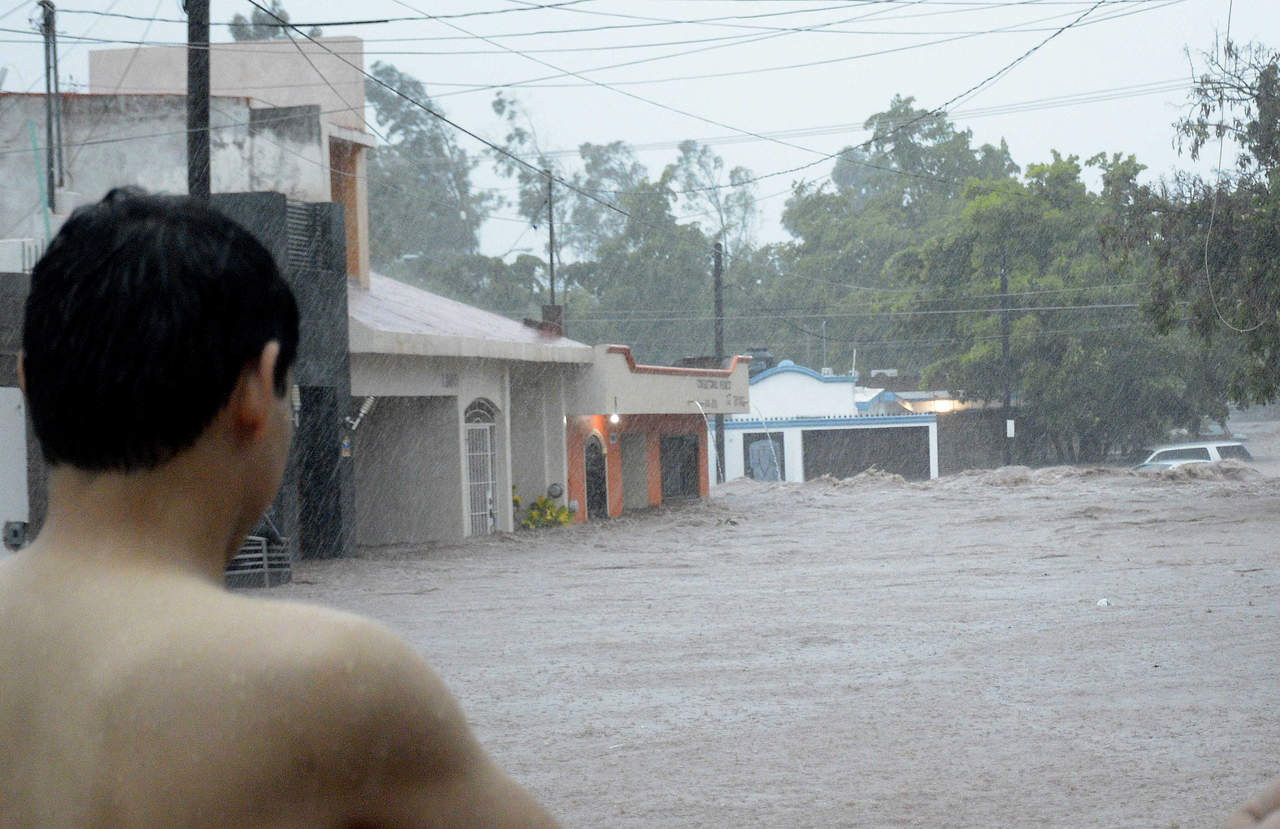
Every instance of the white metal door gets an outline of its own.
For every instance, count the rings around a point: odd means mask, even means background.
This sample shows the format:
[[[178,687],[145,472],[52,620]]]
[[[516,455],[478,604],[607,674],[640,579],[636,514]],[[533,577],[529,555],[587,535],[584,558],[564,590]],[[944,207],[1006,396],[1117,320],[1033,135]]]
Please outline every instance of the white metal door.
[[[470,530],[471,535],[480,535],[492,533],[496,530],[497,486],[495,471],[495,425],[491,423],[467,423],[466,428],[466,445],[468,465],[468,479]]]

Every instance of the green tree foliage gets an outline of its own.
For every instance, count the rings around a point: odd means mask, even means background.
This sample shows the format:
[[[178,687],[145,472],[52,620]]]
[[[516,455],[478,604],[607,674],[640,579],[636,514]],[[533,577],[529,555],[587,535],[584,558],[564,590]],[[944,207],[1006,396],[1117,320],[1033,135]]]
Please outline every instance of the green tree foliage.
[[[810,316],[780,322],[781,352],[812,362],[825,330],[829,365],[847,366],[856,347],[860,366],[924,372],[926,384],[962,392],[967,398],[1000,402],[1008,392],[1018,406],[1023,433],[1032,443],[1025,460],[1092,461],[1159,439],[1171,426],[1198,430],[1204,417],[1225,418],[1225,374],[1232,361],[1225,351],[1210,353],[1185,335],[1167,341],[1155,335],[1137,309],[1157,267],[1153,238],[1157,215],[1136,179],[1143,168],[1133,157],[1098,155],[1088,161],[1102,179],[1102,192],[1088,191],[1079,158],[1059,156],[1020,172],[1004,144],[974,146],[969,132],[958,130],[943,116],[914,108],[910,98],[895,97],[887,110],[866,121],[873,139],[840,155],[829,186],[796,186],[783,221],[796,240],[776,251],[777,275],[767,281],[761,303]]]
[[[1233,145],[1239,155],[1234,171],[1223,171],[1216,182],[1185,174],[1147,194],[1134,212],[1153,225],[1149,240],[1160,266],[1151,291],[1152,313],[1161,330],[1170,331],[1184,325],[1205,340],[1242,355],[1231,375],[1230,396],[1241,404],[1270,402],[1280,396],[1280,54],[1257,43],[1241,47],[1227,40],[1203,55],[1204,68],[1191,92],[1191,111],[1175,125],[1182,146],[1195,159],[1207,151],[1218,154],[1222,143]]]
[[[971,399],[1000,400],[1008,391],[1019,404],[1025,431],[1041,442],[1030,454],[1065,462],[1100,461],[1113,452],[1132,452],[1178,426],[1196,431],[1205,415],[1225,419],[1223,366],[1185,337],[1167,341],[1152,331],[1136,307],[1151,275],[1151,255],[1144,251],[1113,252],[1112,238],[1124,232],[1128,208],[1139,189],[1135,180],[1142,167],[1131,157],[1097,155],[1088,162],[1102,171],[1103,193],[1090,193],[1083,182],[1077,157],[1055,155],[1049,163],[1029,165],[1025,181],[989,186],[975,182],[966,190],[964,208],[943,233],[897,255],[887,270],[903,285],[919,286],[919,293],[896,301],[893,310],[909,313],[894,325],[900,335],[934,343],[925,372],[927,384],[947,386]],[[1008,353],[1004,349],[1006,312],[1008,321]],[[1002,275],[1009,292],[1001,293]]]
[[[492,194],[472,187],[471,173],[478,162],[457,145],[454,129],[404,97],[411,98],[439,112],[421,82],[391,65],[375,61],[370,72],[383,84],[367,81],[365,93],[387,142],[369,153],[367,169],[370,217],[370,260],[374,270],[458,299],[502,309],[523,308],[531,303],[532,291],[518,276],[520,268],[509,274],[503,261],[478,255],[478,234],[481,223],[497,200]],[[391,92],[386,85],[400,91],[404,96]]]
[[[292,33],[281,24],[290,22],[290,17],[280,0],[268,0],[266,7],[269,13],[255,7],[251,11],[248,18],[239,13],[233,15],[229,30],[234,41],[266,40],[276,38],[288,38]],[[308,37],[321,37],[321,29],[312,25],[307,32]]]
[[[726,171],[723,159],[708,147],[691,140],[680,142],[678,159],[669,167],[670,177],[680,194],[679,204],[684,211],[698,216],[693,220],[708,238],[722,243],[732,256],[745,251],[751,246],[756,209],[750,170],[739,166]]]
[[[860,364],[919,369],[928,355],[912,342],[886,320],[842,316],[872,312],[903,292],[899,274],[886,269],[893,257],[943,232],[964,206],[963,193],[967,182],[1009,182],[1018,171],[1005,145],[973,147],[970,132],[957,130],[944,116],[914,108],[912,99],[895,95],[887,111],[871,116],[864,125],[874,136],[862,146],[844,149],[834,166],[831,185],[797,185],[787,204],[782,221],[795,240],[777,252],[785,279],[772,281],[763,301],[775,307],[792,307],[807,315],[802,323],[785,322],[775,327],[774,340],[783,351],[809,362],[815,344],[820,348],[821,316],[830,313],[826,337],[830,363],[849,366],[857,349]]]

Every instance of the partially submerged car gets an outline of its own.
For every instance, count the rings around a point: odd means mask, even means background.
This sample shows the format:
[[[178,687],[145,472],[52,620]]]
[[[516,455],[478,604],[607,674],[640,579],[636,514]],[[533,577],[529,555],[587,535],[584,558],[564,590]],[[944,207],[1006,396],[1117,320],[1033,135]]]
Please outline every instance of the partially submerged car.
[[[1240,440],[1215,440],[1210,441],[1182,443],[1158,447],[1140,464],[1135,467],[1137,471],[1160,470],[1173,468],[1187,464],[1232,460],[1248,462],[1254,459]]]

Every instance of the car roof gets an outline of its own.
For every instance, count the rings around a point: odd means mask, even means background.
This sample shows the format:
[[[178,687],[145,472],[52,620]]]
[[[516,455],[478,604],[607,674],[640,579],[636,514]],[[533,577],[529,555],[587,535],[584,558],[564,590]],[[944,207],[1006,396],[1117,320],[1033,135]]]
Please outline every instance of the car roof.
[[[1243,446],[1244,444],[1243,439],[1224,439],[1220,440],[1214,440],[1168,444],[1162,445],[1155,447],[1149,451],[1156,452],[1172,449],[1199,448],[1217,447],[1238,445]]]

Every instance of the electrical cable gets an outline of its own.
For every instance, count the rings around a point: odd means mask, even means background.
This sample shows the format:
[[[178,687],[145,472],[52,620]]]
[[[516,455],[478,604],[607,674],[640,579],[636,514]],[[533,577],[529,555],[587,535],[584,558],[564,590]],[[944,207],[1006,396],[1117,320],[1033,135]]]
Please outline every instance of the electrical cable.
[[[665,110],[727,129],[793,148],[820,155],[821,159],[797,169],[804,169],[845,154],[848,149],[835,154],[827,154],[783,140],[771,138],[649,99],[575,72],[565,70],[539,58],[530,56],[481,36],[476,36],[485,41],[558,72],[563,72],[583,79],[603,88]],[[1045,45],[1068,29],[1080,23],[1093,11],[1112,0],[1097,0],[1088,9],[1014,60],[966,91],[944,103],[937,111],[944,111],[949,106],[967,97],[974,95],[1006,74]],[[728,185],[718,185],[674,191],[676,195],[686,195],[693,192],[707,192],[733,187],[740,187],[771,176],[767,175],[751,178]],[[896,132],[934,113],[927,112],[903,124],[890,133]],[[419,13],[423,12],[403,0],[392,0],[398,5]],[[447,26],[465,34],[474,34],[452,22],[442,21]],[[855,159],[854,163],[867,164]],[[620,195],[616,190],[610,195]],[[257,7],[255,0],[249,0]],[[874,138],[865,144],[874,142]]]
[[[447,124],[538,175],[547,177],[547,173],[507,150],[481,136],[379,79],[358,66],[335,54],[308,34],[297,27],[290,24],[293,29],[367,78],[430,115]],[[633,218],[628,212],[566,181],[562,177],[550,176],[550,178],[568,189],[628,218]],[[251,5],[275,17],[273,13],[255,0],[247,0]]]
[[[424,13],[419,17],[392,17],[372,19],[302,22],[289,21],[285,22],[267,22],[255,24],[283,29],[290,26],[305,27],[336,27],[385,24],[395,22],[404,22],[497,15],[518,12],[551,9],[597,1],[595,0],[562,0],[556,3],[539,4],[513,9],[499,9],[454,13],[442,15],[431,15]],[[187,23],[186,19],[153,17],[149,18],[122,13],[114,13],[88,9],[60,9],[59,13],[90,15],[137,20],[149,20],[166,23]],[[231,27],[241,25],[233,21],[214,21],[209,25]]]
[[[1219,195],[1222,185],[1222,176],[1221,169],[1225,142],[1224,131],[1220,130],[1218,137],[1219,146],[1217,168],[1218,180],[1215,184],[1209,224],[1206,230],[1203,251],[1203,262],[1206,286],[1215,314],[1224,326],[1238,334],[1247,334],[1262,328],[1267,322],[1266,318],[1251,326],[1246,328],[1238,327],[1226,319],[1218,303],[1213,286],[1213,280],[1209,260],[1209,251],[1212,232],[1216,216]],[[1226,33],[1226,48],[1230,50],[1230,35],[1234,0],[1229,0]],[[1225,105],[1222,96],[1219,97],[1219,107],[1224,109]]]
[[[937,39],[854,54],[781,65],[720,71],[689,75],[610,81],[610,87],[638,86],[757,75],[766,73],[831,65],[936,46],[994,34],[1014,34],[1054,30],[1049,28],[1035,29],[1019,28],[1024,24],[1011,24],[1000,28],[961,33]],[[458,82],[440,82],[437,86],[464,87],[436,95],[441,98],[507,88],[552,89],[559,88],[580,88],[600,83],[587,78],[584,83],[548,83],[563,77],[583,77],[571,72],[562,73],[496,84],[469,84]],[[622,68],[740,45],[750,44],[777,35],[769,35],[725,44],[593,67],[582,71],[597,72]],[[1135,14],[1157,11],[1166,7],[1183,3],[1188,0],[1149,0],[1161,4],[1151,8],[1141,8],[1119,12],[1081,24],[1080,28],[1108,22]],[[1108,4],[1119,0],[1103,0]]]
[[[1138,303],[1091,303],[1075,305],[1050,305],[1038,306],[944,309],[872,312],[815,312],[780,314],[772,313],[721,315],[721,319],[727,321],[737,320],[742,321],[777,319],[873,319],[944,316],[974,314],[994,314],[1006,311],[1019,313],[1087,311],[1100,310],[1134,310],[1143,307]],[[598,322],[689,322],[712,321],[716,316],[692,312],[688,314],[665,316],[631,316],[619,319],[593,318]]]

